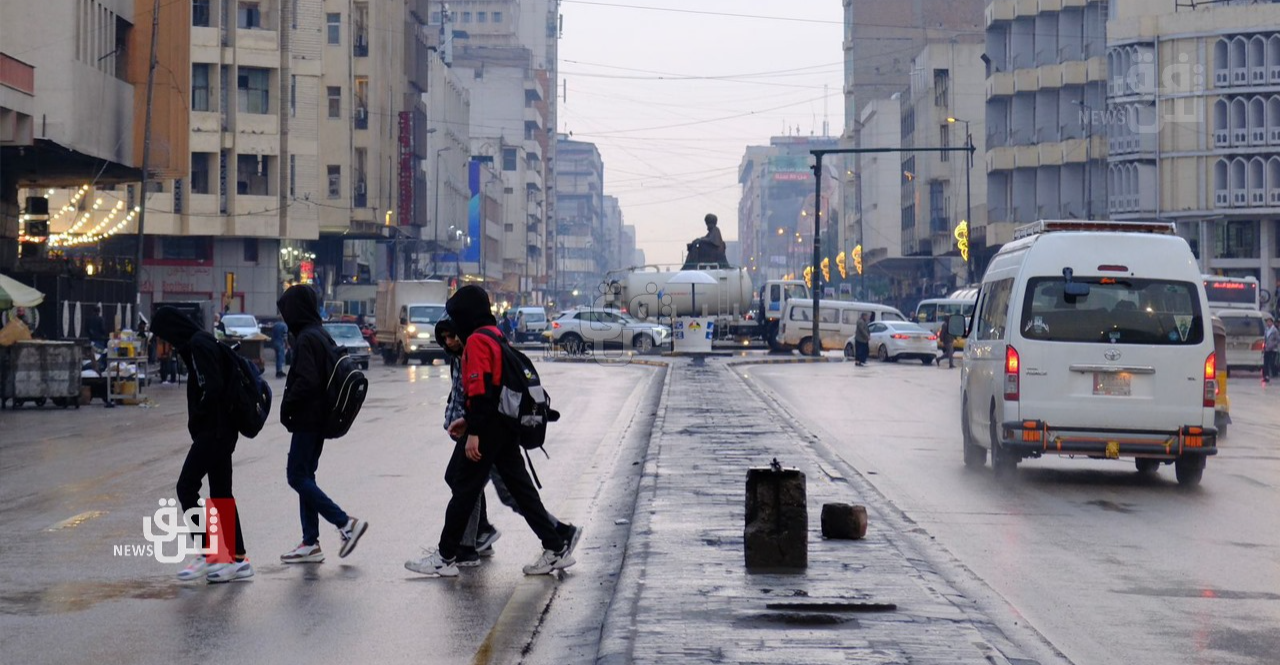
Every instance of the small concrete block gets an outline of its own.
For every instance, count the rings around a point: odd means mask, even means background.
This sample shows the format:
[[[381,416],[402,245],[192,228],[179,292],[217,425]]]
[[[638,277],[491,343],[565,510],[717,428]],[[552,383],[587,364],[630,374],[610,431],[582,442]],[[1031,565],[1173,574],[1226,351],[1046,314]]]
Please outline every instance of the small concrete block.
[[[821,516],[821,529],[823,537],[829,539],[851,539],[855,540],[864,538],[867,530],[868,524],[867,512],[864,506],[841,503],[828,503],[823,505]]]

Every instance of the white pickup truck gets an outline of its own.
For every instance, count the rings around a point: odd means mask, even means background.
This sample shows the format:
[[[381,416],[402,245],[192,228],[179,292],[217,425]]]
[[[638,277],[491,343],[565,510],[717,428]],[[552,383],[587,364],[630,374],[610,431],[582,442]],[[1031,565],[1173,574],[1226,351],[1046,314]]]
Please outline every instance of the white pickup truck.
[[[410,358],[417,358],[426,364],[437,358],[444,359],[445,353],[436,342],[434,336],[435,323],[445,314],[445,303],[449,295],[448,283],[440,280],[415,280],[411,281],[382,281],[378,284],[375,303],[375,315],[378,326],[376,337],[379,352],[387,364],[407,364]]]

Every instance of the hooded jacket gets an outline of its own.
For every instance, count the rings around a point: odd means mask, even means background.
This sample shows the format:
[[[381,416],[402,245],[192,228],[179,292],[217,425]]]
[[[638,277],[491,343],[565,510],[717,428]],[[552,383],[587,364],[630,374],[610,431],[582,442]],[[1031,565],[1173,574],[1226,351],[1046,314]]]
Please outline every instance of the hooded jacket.
[[[232,369],[219,343],[212,334],[201,329],[197,323],[179,310],[171,307],[161,307],[156,313],[150,329],[153,333],[173,346],[187,367],[190,379],[187,384],[188,429],[194,440],[213,436],[216,440],[236,442],[238,434],[230,418],[226,417],[228,412],[227,378]]]
[[[324,423],[328,375],[331,368],[331,351],[335,343],[322,326],[317,295],[311,287],[304,285],[294,285],[285,291],[277,303],[281,316],[294,338],[293,351],[293,362],[288,373],[280,407],[281,422],[289,432],[319,433]]]
[[[446,314],[437,321],[434,332],[436,342],[444,351],[449,364],[452,384],[450,394],[447,400],[444,415],[444,427],[447,431],[450,424],[458,418],[465,418],[465,408],[466,396],[462,381],[461,362],[461,356],[451,351],[443,338],[444,333],[448,332],[456,335],[456,328],[451,318]]]
[[[453,322],[456,332],[465,344],[461,363],[463,388],[466,396],[465,415],[469,435],[476,434],[482,438],[495,436],[510,437],[512,433],[503,425],[498,412],[498,397],[500,390],[502,363],[501,347],[497,341],[485,335],[474,334],[478,329],[487,328],[500,337],[502,333],[498,330],[487,293],[480,286],[468,285],[459,289],[446,303],[446,312]]]

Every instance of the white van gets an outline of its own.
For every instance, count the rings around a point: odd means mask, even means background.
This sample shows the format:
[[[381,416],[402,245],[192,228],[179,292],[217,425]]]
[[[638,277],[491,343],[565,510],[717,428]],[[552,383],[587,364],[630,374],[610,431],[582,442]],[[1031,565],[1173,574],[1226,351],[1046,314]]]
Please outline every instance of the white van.
[[[1228,372],[1238,369],[1261,370],[1262,366],[1266,314],[1259,310],[1241,309],[1218,309],[1216,314],[1223,322],[1226,334],[1226,355],[1225,362]]]
[[[1196,262],[1185,240],[1174,235],[1173,224],[1070,221],[1042,221],[1016,229],[1013,241],[1001,247],[984,274],[975,314],[966,332],[968,347],[962,374],[962,428],[966,466],[984,465],[989,449],[996,473],[1010,473],[1022,459],[1052,454],[1114,459],[1135,458],[1138,471],[1151,474],[1163,463],[1174,463],[1178,483],[1191,486],[1200,482],[1207,456],[1216,454],[1215,404],[1216,366],[1210,311]],[[959,316],[948,322],[953,334],[963,327]]]
[[[870,321],[907,321],[902,312],[890,306],[872,303],[825,300],[819,300],[819,332],[822,350],[839,350],[843,348],[847,339],[854,334],[858,317],[864,312],[869,314]],[[783,310],[778,336],[779,346],[786,351],[798,349],[802,355],[811,355],[813,326],[812,322],[813,300],[788,299]]]
[[[914,321],[918,324],[934,333],[939,333],[942,327],[951,315],[959,314],[967,318],[972,316],[976,300],[976,290],[972,298],[932,298],[923,300],[916,306]],[[953,346],[957,350],[964,350],[964,339],[956,339]],[[942,347],[941,335],[937,346]]]

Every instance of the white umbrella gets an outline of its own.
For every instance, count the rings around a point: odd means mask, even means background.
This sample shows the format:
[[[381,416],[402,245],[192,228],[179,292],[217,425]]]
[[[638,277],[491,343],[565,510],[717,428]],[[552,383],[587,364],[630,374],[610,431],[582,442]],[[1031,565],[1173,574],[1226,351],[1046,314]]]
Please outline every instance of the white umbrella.
[[[682,270],[670,278],[667,283],[670,284],[689,284],[691,287],[691,307],[696,316],[697,309],[696,306],[696,284],[717,284],[718,280],[714,277],[703,271],[697,270]]]
[[[62,312],[62,333],[64,338],[68,338],[71,337],[70,332],[71,321],[70,314],[70,301],[64,301],[64,306]]]
[[[77,338],[81,337],[82,315],[82,303],[77,301],[75,304],[74,317],[74,329],[75,333],[74,337]]]
[[[36,307],[44,301],[44,294],[37,290],[0,273],[0,309],[7,309],[14,306],[23,307]]]

